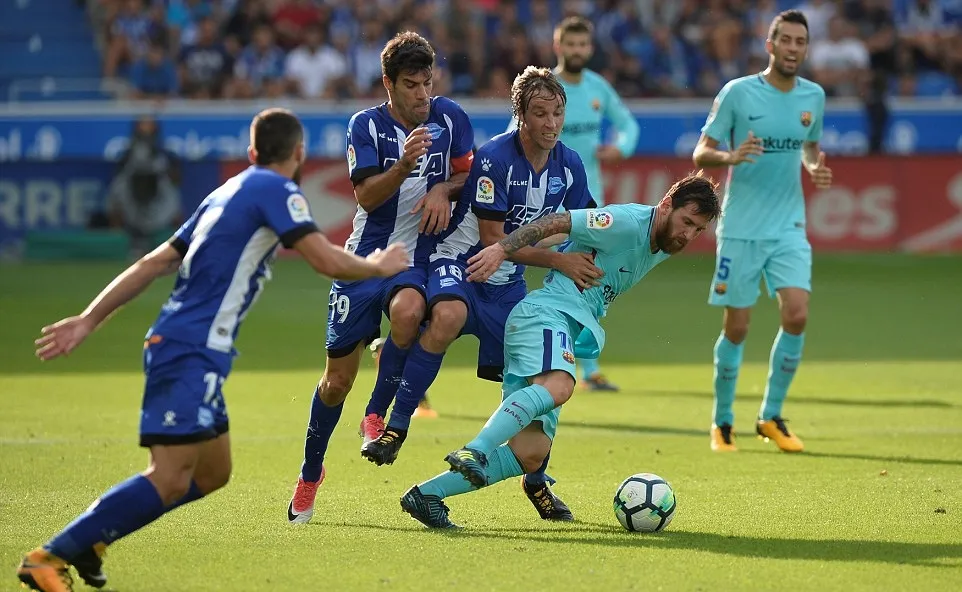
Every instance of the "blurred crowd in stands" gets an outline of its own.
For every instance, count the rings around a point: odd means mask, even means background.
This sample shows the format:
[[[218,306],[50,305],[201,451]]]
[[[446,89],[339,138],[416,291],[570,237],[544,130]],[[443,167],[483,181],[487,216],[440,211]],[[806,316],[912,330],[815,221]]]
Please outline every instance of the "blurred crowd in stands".
[[[456,97],[506,97],[512,80],[527,64],[554,66],[552,31],[561,18],[570,14],[587,15],[596,26],[595,55],[588,66],[602,73],[623,97],[711,97],[730,79],[764,69],[767,63],[764,39],[773,16],[785,8],[800,8],[809,18],[810,52],[803,74],[822,84],[831,97],[959,95],[962,80],[962,0],[380,0],[86,0],[104,58],[104,76],[129,80],[136,96],[207,98],[291,97],[336,99],[383,98],[379,54],[386,40],[399,30],[417,30],[432,42],[438,55],[435,93]]]

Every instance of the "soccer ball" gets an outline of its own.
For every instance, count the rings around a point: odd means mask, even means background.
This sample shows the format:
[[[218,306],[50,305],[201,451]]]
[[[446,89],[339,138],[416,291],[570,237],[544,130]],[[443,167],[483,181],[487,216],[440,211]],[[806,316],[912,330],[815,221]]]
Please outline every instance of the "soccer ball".
[[[614,498],[614,512],[620,523],[628,530],[634,532],[657,532],[666,528],[673,518],[676,508],[676,500],[673,490],[667,482],[657,475],[650,473],[640,473],[625,479],[617,489]]]

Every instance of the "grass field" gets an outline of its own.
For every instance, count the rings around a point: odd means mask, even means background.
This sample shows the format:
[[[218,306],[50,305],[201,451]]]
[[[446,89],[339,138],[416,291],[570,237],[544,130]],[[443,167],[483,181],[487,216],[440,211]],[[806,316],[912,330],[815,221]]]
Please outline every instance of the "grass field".
[[[735,408],[740,452],[722,456],[709,452],[711,353],[721,316],[705,304],[712,263],[696,256],[665,263],[631,295],[618,300],[605,324],[610,338],[602,362],[622,393],[598,395],[581,392],[565,407],[550,470],[578,520],[564,526],[541,522],[514,481],[448,500],[453,519],[467,528],[457,533],[426,532],[399,510],[398,498],[408,487],[445,469],[442,457],[474,435],[499,399],[497,386],[473,378],[474,339],[456,343],[431,394],[442,418],[416,421],[397,465],[378,468],[359,458],[356,427],[373,382],[373,362],[367,357],[327,458],[328,472],[311,525],[288,526],[285,510],[298,472],[310,395],[322,365],[327,286],[298,262],[281,261],[266,292],[242,330],[235,370],[225,387],[235,462],[233,479],[226,489],[174,513],[111,547],[106,566],[113,590],[492,590],[544,588],[567,590],[961,590],[962,571],[962,258],[832,256],[816,259],[816,283],[804,359],[784,412],[808,447],[803,455],[788,456],[749,435],[764,386],[768,353],[778,320],[774,303],[762,300],[753,320]],[[16,590],[15,567],[23,551],[43,542],[112,484],[144,468],[146,454],[136,446],[142,337],[170,287],[165,280],[124,310],[69,359],[40,365],[30,347],[41,325],[78,311],[119,268],[107,265],[32,265],[0,268],[0,571],[0,590]],[[615,522],[610,502],[621,479],[645,470],[669,479],[679,499],[678,512],[668,531],[655,535],[628,534]]]

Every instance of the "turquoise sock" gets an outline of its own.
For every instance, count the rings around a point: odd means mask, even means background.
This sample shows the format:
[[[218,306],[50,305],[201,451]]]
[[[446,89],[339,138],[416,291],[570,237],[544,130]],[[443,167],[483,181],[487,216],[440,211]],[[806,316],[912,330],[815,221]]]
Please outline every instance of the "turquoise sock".
[[[760,412],[760,419],[769,420],[777,416],[781,416],[782,407],[788,390],[795,375],[800,362],[804,343],[804,334],[794,335],[779,329],[771,350],[770,363],[770,369],[765,394]]]
[[[735,344],[728,340],[723,331],[717,340],[714,349],[714,389],[715,397],[714,401],[713,420],[715,425],[733,425],[734,420],[733,407],[736,385],[743,354],[744,344]]]
[[[523,469],[509,446],[505,444],[500,446],[488,455],[488,464],[485,470],[488,484],[489,485],[523,474]],[[433,495],[444,498],[469,492],[477,489],[459,473],[447,471],[417,486],[423,495]]]
[[[594,373],[599,372],[599,364],[597,359],[577,358],[577,364],[581,369],[582,380],[588,380]]]
[[[556,405],[549,391],[541,385],[530,385],[513,393],[503,401],[476,437],[465,446],[488,455],[497,447],[516,435],[536,418],[554,409]]]

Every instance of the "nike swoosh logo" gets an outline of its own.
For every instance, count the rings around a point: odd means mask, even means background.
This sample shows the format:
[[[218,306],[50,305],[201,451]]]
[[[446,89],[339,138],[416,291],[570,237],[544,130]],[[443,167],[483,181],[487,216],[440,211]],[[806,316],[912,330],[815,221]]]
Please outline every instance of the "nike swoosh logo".
[[[631,273],[631,270],[627,269],[626,269],[623,267],[622,266],[619,270],[620,272],[625,273]]]
[[[750,121],[754,121],[756,120],[764,117],[764,115],[758,115],[754,116],[749,116],[748,119]]]
[[[293,501],[291,501],[289,505],[288,512],[288,516],[289,522],[293,522],[299,516],[292,512],[292,507]]]

